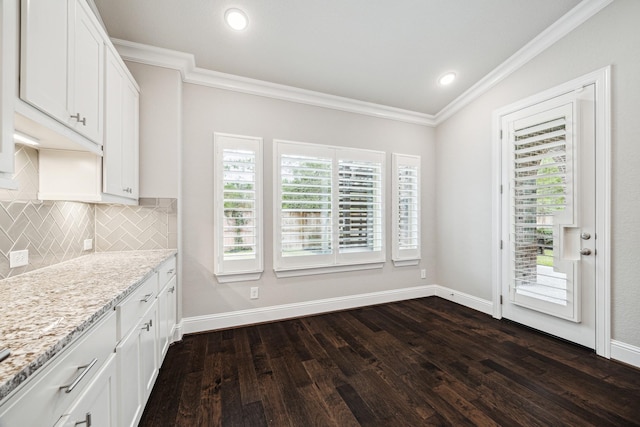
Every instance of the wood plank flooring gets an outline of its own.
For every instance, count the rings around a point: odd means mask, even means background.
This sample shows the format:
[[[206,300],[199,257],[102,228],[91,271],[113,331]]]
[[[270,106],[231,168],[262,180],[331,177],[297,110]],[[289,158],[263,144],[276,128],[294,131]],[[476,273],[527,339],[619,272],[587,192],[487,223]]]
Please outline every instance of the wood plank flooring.
[[[427,426],[432,425],[477,426],[640,426],[640,370],[598,357],[591,351],[544,335],[507,321],[501,321],[442,299],[431,297],[230,330],[188,336],[170,348],[139,426]]]

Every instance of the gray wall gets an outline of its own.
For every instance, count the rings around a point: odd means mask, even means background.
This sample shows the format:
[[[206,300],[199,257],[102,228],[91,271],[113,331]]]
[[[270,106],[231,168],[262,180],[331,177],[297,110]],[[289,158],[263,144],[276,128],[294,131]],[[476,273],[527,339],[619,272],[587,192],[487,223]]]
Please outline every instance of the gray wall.
[[[185,84],[183,89],[182,206],[183,303],[184,317],[196,316],[365,293],[432,284],[435,278],[434,245],[435,224],[434,219],[434,129],[355,114],[189,84]],[[273,211],[272,171],[274,138],[314,143],[387,151],[387,178],[390,178],[391,151],[421,155],[423,180],[422,192],[423,202],[423,257],[419,266],[395,268],[390,259],[390,236],[391,226],[387,226],[387,262],[384,269],[280,279],[274,276],[272,255]],[[219,285],[213,275],[213,242],[216,237],[213,228],[213,132],[220,132],[260,137],[264,138],[264,176],[265,272],[259,281]],[[249,300],[250,286],[260,286],[260,299]],[[390,216],[390,179],[387,183],[387,215]],[[420,280],[420,268],[427,268],[427,280]]]
[[[491,212],[492,112],[498,108],[608,65],[612,65],[612,275],[612,338],[636,346],[640,346],[640,289],[638,275],[638,264],[640,244],[640,91],[640,32],[638,28],[640,0],[617,0],[501,83],[448,120],[436,129],[437,182],[436,193],[437,225],[437,283],[482,298],[491,299],[492,282],[491,271]]]

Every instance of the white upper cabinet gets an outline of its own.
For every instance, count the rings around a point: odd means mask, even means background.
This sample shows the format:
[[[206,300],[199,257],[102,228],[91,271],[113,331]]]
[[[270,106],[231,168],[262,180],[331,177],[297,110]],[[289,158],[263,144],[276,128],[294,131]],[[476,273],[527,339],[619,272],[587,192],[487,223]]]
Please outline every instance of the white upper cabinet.
[[[139,172],[138,151],[138,116],[139,94],[137,86],[123,63],[114,51],[109,46],[106,50],[106,65],[105,124],[105,141],[103,163],[103,192],[112,195],[134,199],[138,199],[138,176]]]
[[[86,3],[79,0],[22,0],[21,49],[21,68],[20,95],[22,99],[98,144],[102,144],[104,69],[104,44],[101,30]]]
[[[16,12],[15,3],[10,1],[1,1],[0,6],[0,188],[15,189],[16,186],[12,179],[12,174],[14,170],[14,159],[13,118],[15,85],[16,79],[15,72],[16,48],[15,28]]]
[[[98,144],[102,144],[102,137],[104,94],[104,43],[102,34],[95,19],[84,1],[75,1],[75,23],[69,27],[73,33],[73,48],[70,57],[70,68],[68,85],[70,94],[69,101],[71,116],[70,125],[80,133]]]

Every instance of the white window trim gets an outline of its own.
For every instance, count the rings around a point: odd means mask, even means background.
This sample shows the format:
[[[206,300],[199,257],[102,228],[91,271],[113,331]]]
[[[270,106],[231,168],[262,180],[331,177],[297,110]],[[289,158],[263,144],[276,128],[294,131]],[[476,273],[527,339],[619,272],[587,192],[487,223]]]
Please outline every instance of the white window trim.
[[[422,212],[420,195],[421,191],[421,157],[416,155],[409,155],[394,153],[392,155],[392,216],[392,260],[395,267],[410,266],[414,266],[419,264],[421,257],[421,216]],[[400,202],[398,189],[399,181],[399,167],[406,166],[417,167],[417,181],[418,185],[417,200],[417,207],[418,214],[417,219],[418,247],[415,249],[401,249],[399,239],[399,206]]]
[[[259,137],[245,136],[214,132],[214,208],[214,274],[220,283],[258,280],[264,270],[263,263],[264,252],[263,247],[263,224],[264,220],[263,211],[263,139]],[[255,152],[255,190],[256,194],[255,205],[256,217],[255,221],[256,231],[256,257],[252,260],[224,260],[224,251],[223,246],[224,242],[222,229],[224,220],[224,211],[223,193],[224,185],[222,161],[222,151],[229,148],[237,149],[242,148]]]
[[[386,210],[385,205],[386,153],[379,151],[360,149],[293,141],[274,139],[273,163],[274,175],[273,203],[274,211],[273,268],[277,277],[290,277],[367,269],[382,268],[386,260],[385,223]],[[281,247],[280,226],[282,222],[281,201],[281,177],[280,158],[281,154],[296,154],[331,158],[333,162],[332,175],[332,199],[335,203],[332,209],[332,253],[328,255],[320,255],[293,257],[282,257]],[[375,257],[368,253],[339,253],[338,247],[338,215],[337,202],[339,198],[337,182],[339,177],[338,159],[353,159],[362,161],[371,160],[381,162],[381,223],[381,251],[375,251]]]

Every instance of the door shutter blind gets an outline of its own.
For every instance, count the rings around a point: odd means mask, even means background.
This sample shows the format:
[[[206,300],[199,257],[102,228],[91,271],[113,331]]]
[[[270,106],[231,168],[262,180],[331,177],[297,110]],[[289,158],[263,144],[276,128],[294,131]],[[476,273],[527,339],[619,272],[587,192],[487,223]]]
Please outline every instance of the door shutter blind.
[[[281,244],[282,256],[296,256],[332,253],[332,158],[327,158],[286,154],[281,154],[280,159],[281,197]]]
[[[339,178],[338,188],[339,198],[339,247],[340,253],[351,252],[363,252],[380,250],[382,243],[382,230],[379,225],[382,217],[381,206],[381,188],[382,184],[381,169],[381,164],[373,162],[345,160],[338,160]]]
[[[512,193],[513,218],[512,222],[513,282],[516,294],[563,306],[567,305],[567,276],[553,268],[559,252],[557,234],[553,230],[558,224],[558,218],[567,208],[569,200],[568,165],[568,150],[567,134],[568,120],[563,116],[520,128],[516,124],[511,138],[513,158]]]

